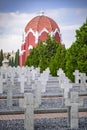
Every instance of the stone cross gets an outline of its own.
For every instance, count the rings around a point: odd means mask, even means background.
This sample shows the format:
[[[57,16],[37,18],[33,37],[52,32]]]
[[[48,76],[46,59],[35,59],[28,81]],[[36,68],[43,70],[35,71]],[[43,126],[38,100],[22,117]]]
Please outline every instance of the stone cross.
[[[75,70],[75,72],[73,72],[73,74],[75,77],[75,82],[77,85],[80,81],[80,74],[79,70]]]
[[[65,82],[64,81],[66,76],[65,75],[65,74],[61,68],[57,71],[57,73],[59,84],[60,87],[61,83]]]
[[[13,88],[11,81],[10,77],[9,79],[8,77],[7,84],[7,106],[10,107],[12,106],[12,86]]]
[[[85,73],[81,73],[80,75],[81,79],[80,89],[85,90],[86,90],[87,86],[87,77]]]
[[[6,82],[7,78],[7,68],[1,67],[0,70],[0,72],[3,83]]]
[[[36,71],[33,67],[31,69],[32,79],[34,82],[36,75]]]
[[[8,78],[9,76],[11,81],[12,86],[14,86],[14,82],[15,72],[14,68],[10,67],[8,67],[7,74]]]
[[[87,86],[87,77],[85,73],[80,73],[79,70],[74,70],[76,71],[72,74],[75,75],[75,83],[77,84],[74,84],[79,86],[81,90],[86,90]]]
[[[0,75],[0,92],[2,95],[3,91],[3,81],[1,73]]]
[[[33,102],[34,104],[33,98],[33,94],[31,93],[25,93],[24,96],[26,104],[25,117],[25,126],[26,130],[34,130],[34,106]]]
[[[35,77],[36,81],[40,76],[40,68],[39,67],[35,69],[36,73]]]
[[[27,80],[25,73],[25,71],[21,69],[19,72],[19,77],[18,81],[20,82],[21,92],[22,93],[24,93],[24,87],[25,83]]]
[[[35,89],[34,94],[35,98],[34,96],[34,108],[37,108],[41,103],[41,88],[42,86],[40,82],[41,81],[35,80],[34,89]]]
[[[68,96],[69,92],[72,87],[72,83],[70,83],[69,79],[66,77],[65,76],[64,83],[61,83],[60,87],[64,90],[64,98],[68,98]]]
[[[78,92],[71,92],[70,94],[70,98],[65,99],[65,105],[68,106],[68,124],[70,125],[71,129],[74,128],[78,128],[78,108],[79,106],[83,106],[83,100],[81,99],[79,99],[78,94]]]
[[[45,80],[46,76],[45,78],[43,74],[42,73],[39,79],[38,79],[41,83],[42,89],[41,87],[41,91],[43,94],[46,90],[47,81]]]
[[[32,81],[32,75],[29,67],[27,67],[27,74],[26,72],[27,76],[26,74],[27,78],[26,76],[27,80],[27,85],[30,85]]]
[[[34,130],[34,107],[33,94],[31,93],[24,93],[24,99],[19,100],[19,105],[20,103],[21,107],[25,108],[25,116],[24,125],[26,130]]]
[[[41,82],[42,86],[41,92],[43,92],[43,94],[46,90],[47,80],[48,82],[50,71],[48,67],[45,71],[42,71],[44,72],[40,75],[39,80]]]

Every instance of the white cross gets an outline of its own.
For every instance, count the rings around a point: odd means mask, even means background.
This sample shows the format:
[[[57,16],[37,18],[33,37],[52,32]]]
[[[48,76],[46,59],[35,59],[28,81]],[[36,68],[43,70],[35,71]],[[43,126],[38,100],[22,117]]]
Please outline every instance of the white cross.
[[[78,92],[71,92],[70,94],[70,98],[65,99],[65,105],[68,106],[69,110],[68,108],[69,112],[68,115],[69,117],[68,116],[69,121],[68,121],[70,126],[72,127],[70,128],[78,128],[78,106],[83,106],[83,100],[78,98]]]

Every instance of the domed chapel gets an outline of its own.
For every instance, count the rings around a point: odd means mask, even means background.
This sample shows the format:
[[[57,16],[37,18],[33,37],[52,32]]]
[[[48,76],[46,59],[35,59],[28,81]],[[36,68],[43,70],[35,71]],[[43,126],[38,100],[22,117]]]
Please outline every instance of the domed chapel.
[[[40,14],[40,15],[35,17],[27,23],[26,27],[25,25],[24,34],[22,40],[21,50],[20,59],[20,66],[23,66],[25,62],[26,58],[30,52],[30,48],[31,50],[32,48],[37,46],[40,41],[45,41],[47,37],[48,33],[49,34],[52,36],[54,36],[54,39],[59,42],[61,43],[61,40],[60,29],[56,22],[51,18],[49,17],[44,15],[44,13]]]

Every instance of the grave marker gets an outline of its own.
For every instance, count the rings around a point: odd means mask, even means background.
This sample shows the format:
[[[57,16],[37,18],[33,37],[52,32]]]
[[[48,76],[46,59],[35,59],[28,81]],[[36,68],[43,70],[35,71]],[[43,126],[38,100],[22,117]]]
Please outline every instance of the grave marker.
[[[20,107],[26,108],[25,109],[25,116],[24,125],[26,130],[34,130],[34,107],[33,94],[31,93],[24,93],[24,99],[19,100]],[[22,105],[22,106],[21,107],[21,105]]]
[[[1,68],[0,71],[0,92],[2,95],[3,91],[3,79],[1,71]]]
[[[34,106],[33,102],[34,104],[33,98],[33,94],[31,93],[25,93],[24,96],[26,104],[25,117],[25,126],[26,130],[34,130]]]
[[[21,91],[20,89],[21,93],[24,93],[24,87],[25,83],[27,80],[26,76],[26,72],[25,72],[24,68],[20,69],[19,70],[19,79],[18,80],[20,83]]]
[[[75,77],[75,82],[76,84],[80,83],[80,74],[79,70],[75,70],[75,72],[73,72],[73,74]]]
[[[34,86],[35,84],[35,90],[34,97],[35,95],[34,102],[34,107],[37,108],[41,103],[41,85],[40,81],[37,80],[37,82],[36,80]]]
[[[7,83],[7,89],[8,87],[7,92],[7,106],[10,107],[12,106],[12,84],[10,78],[8,78]]]
[[[61,68],[57,71],[58,81],[59,81],[59,85],[60,87],[62,82],[63,84],[66,76],[65,75],[65,74]]]
[[[68,98],[68,96],[69,92],[72,87],[72,83],[70,83],[69,79],[66,77],[65,76],[64,83],[61,83],[61,87],[64,91],[64,98]]]
[[[81,99],[79,99],[78,94],[78,92],[71,92],[70,94],[70,98],[65,99],[65,105],[68,106],[68,124],[69,124],[71,128],[78,128],[78,117],[79,119],[78,114],[78,106],[82,106],[83,104],[83,100]]]
[[[81,90],[86,90],[87,88],[87,77],[85,73],[80,73],[79,70],[74,70],[76,71],[72,74],[75,76],[75,82],[74,86],[76,86],[80,87]]]

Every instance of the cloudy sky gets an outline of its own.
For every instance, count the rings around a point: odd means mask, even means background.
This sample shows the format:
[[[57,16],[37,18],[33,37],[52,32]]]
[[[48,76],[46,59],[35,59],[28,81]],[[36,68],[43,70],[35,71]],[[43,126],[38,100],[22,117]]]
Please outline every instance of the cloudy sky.
[[[5,51],[7,52],[16,51],[21,48],[22,40],[22,35],[24,31],[24,28],[29,21],[34,17],[38,15],[39,15],[40,11],[43,10],[45,14],[46,15],[54,19],[60,28],[62,36],[62,44],[63,42],[68,49],[75,40],[75,32],[77,28],[78,30],[80,26],[86,21],[87,13],[87,0],[0,0],[0,51],[2,48],[5,53]]]

